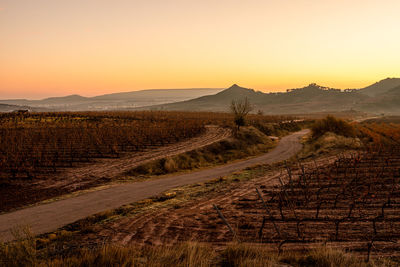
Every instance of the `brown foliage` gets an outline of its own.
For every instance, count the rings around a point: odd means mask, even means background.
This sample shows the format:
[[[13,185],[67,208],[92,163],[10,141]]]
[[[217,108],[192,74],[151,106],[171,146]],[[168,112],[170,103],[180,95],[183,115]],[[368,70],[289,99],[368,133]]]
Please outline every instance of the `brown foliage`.
[[[354,137],[356,134],[354,127],[352,125],[341,119],[336,118],[332,116],[327,116],[325,119],[319,120],[314,123],[311,128],[313,138],[318,138],[324,134],[328,132],[331,132],[342,136],[349,137]]]

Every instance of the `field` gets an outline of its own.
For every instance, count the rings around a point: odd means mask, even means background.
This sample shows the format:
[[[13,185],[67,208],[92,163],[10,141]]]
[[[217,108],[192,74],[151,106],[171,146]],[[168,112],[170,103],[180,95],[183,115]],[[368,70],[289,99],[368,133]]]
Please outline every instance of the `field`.
[[[0,211],[5,211],[25,205],[30,204],[61,195],[111,182],[125,169],[133,168],[150,160],[177,154],[206,145],[228,137],[232,126],[232,115],[224,113],[169,112],[103,112],[65,113],[6,113],[0,115],[0,198],[1,204]],[[278,132],[269,125],[293,119],[285,116],[260,116],[254,115],[249,117],[249,123],[254,125],[263,126],[265,131],[274,134]],[[285,125],[290,128],[290,124],[286,124],[278,129],[285,132]],[[216,126],[209,127],[210,123]]]
[[[334,134],[340,134],[340,127],[346,128],[346,138],[358,138],[364,146],[355,151],[337,150],[333,153],[301,161],[295,157],[287,161],[271,165],[261,165],[224,177],[217,178],[208,182],[189,185],[173,189],[160,195],[80,220],[53,233],[41,235],[34,243],[41,253],[45,250],[51,253],[51,259],[62,255],[70,259],[78,253],[90,257],[98,257],[87,253],[85,249],[90,248],[91,253],[99,253],[98,248],[117,253],[131,253],[151,249],[164,252],[173,251],[187,241],[201,244],[214,253],[215,260],[225,256],[227,252],[238,249],[278,259],[280,263],[300,258],[307,261],[299,255],[309,255],[313,253],[332,253],[340,257],[344,255],[333,251],[327,252],[327,248],[350,252],[361,261],[373,261],[381,259],[391,259],[397,262],[400,258],[400,144],[399,125],[394,122],[370,121],[349,124],[328,118],[324,123],[315,123],[318,134],[309,135],[312,141],[324,136],[324,128],[334,129]],[[275,134],[292,130],[296,125],[286,125],[287,117],[271,118],[260,116],[251,116],[248,122],[262,131]],[[200,137],[212,121],[207,113],[187,113],[184,118],[192,121],[193,125],[199,125]],[[232,128],[227,114],[215,114],[214,125],[219,129]],[[123,252],[118,246],[127,247],[127,251]],[[125,155],[135,155],[133,150]],[[159,249],[165,245],[173,247]]]
[[[75,163],[90,162],[93,158],[119,157],[120,153],[141,150],[153,146],[159,146],[192,137],[204,131],[204,125],[201,121],[189,120],[182,123],[178,117],[167,117],[160,114],[144,113],[124,114],[39,114],[3,115],[0,122],[1,136],[0,148],[2,152],[1,157],[1,167],[2,171],[0,179],[12,179],[21,178],[32,179],[48,172],[56,172],[58,168],[67,167],[73,167]]]
[[[395,144],[399,144],[400,136],[400,124],[392,122],[394,121],[398,121],[398,119],[393,120],[388,118],[386,123],[381,120],[372,120],[361,124],[358,128],[360,132],[360,136],[368,139],[369,143],[374,146],[374,150],[380,149],[381,147],[390,145]]]
[[[239,224],[235,237],[245,242],[259,242],[276,250],[299,250],[312,247],[317,243],[324,243],[334,247],[339,247],[367,255],[372,251],[373,255],[399,257],[399,238],[400,222],[398,214],[400,207],[400,191],[399,187],[400,177],[399,169],[400,165],[400,148],[396,147],[391,150],[357,155],[347,158],[339,158],[334,163],[322,168],[315,168],[311,167],[306,170],[302,168],[295,170],[288,168],[288,174],[285,178],[280,176],[283,185],[271,186],[262,183],[250,194],[245,195],[225,206],[220,207],[228,221]],[[224,237],[215,238],[214,242],[228,241],[232,233],[225,233]]]
[[[214,190],[204,198],[196,199],[185,204],[147,212],[137,216],[120,219],[95,226],[84,235],[88,243],[110,241],[124,244],[147,245],[176,244],[186,241],[206,242],[218,248],[236,240],[242,242],[255,244],[267,248],[272,252],[285,251],[300,251],[326,244],[331,247],[351,250],[366,258],[369,250],[372,256],[399,257],[400,221],[399,214],[400,192],[399,187],[400,175],[399,170],[400,164],[399,147],[396,150],[364,154],[354,154],[348,157],[330,158],[317,163],[312,162],[301,167],[287,167],[290,175],[279,172],[225,188]],[[232,229],[226,225],[215,209],[216,205]]]
[[[83,221],[65,228],[73,233],[68,242],[73,246],[78,242],[84,246],[96,246],[100,244],[107,243],[137,246],[160,245],[176,245],[186,241],[206,243],[218,250],[224,249],[233,242],[248,244],[273,253],[303,252],[325,245],[329,247],[351,251],[364,260],[371,258],[377,259],[381,257],[399,259],[400,221],[400,148],[393,134],[392,145],[388,146],[381,143],[371,143],[363,150],[343,153],[305,162],[292,161],[265,169],[259,167],[245,171],[226,178],[175,190],[162,197],[148,200],[130,208],[126,207],[108,215],[99,215],[95,221]],[[358,127],[367,127],[377,135],[388,125],[366,124]],[[363,132],[361,137],[367,141],[370,137]],[[180,202],[182,193],[188,200]]]

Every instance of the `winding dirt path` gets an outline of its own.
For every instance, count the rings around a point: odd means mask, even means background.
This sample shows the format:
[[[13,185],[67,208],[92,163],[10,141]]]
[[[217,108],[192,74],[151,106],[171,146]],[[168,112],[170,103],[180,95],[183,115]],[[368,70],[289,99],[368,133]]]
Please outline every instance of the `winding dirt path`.
[[[58,187],[66,188],[70,187],[74,188],[79,187],[86,183],[93,183],[94,180],[103,178],[112,179],[135,167],[157,159],[169,156],[173,156],[179,154],[209,145],[227,138],[231,136],[231,132],[229,129],[211,125],[207,125],[205,133],[193,138],[176,143],[159,147],[146,150],[141,152],[129,153],[122,157],[117,159],[99,159],[96,163],[76,168],[67,169],[54,179],[53,183],[46,186],[46,188],[51,188]]]
[[[170,189],[183,185],[206,181],[214,178],[224,176],[251,166],[258,164],[263,164],[276,162],[284,160],[296,154],[300,150],[302,146],[299,141],[301,137],[308,133],[308,130],[303,130],[282,138],[277,147],[268,153],[261,156],[246,160],[232,163],[210,169],[172,176],[166,178],[134,183],[121,184],[102,190],[86,193],[79,196],[50,203],[32,207],[0,215],[0,240],[7,241],[12,239],[11,231],[13,227],[18,226],[29,225],[35,234],[43,233],[55,230],[65,225],[87,217],[93,214],[115,208],[156,195]]]
[[[238,223],[242,223],[255,222],[260,223],[260,215],[255,206],[254,202],[259,200],[254,188],[271,188],[280,185],[279,177],[285,179],[285,174],[282,174],[282,170],[267,172],[265,176],[236,184],[218,191],[209,193],[199,199],[191,200],[184,204],[179,208],[166,207],[152,211],[145,212],[137,216],[121,218],[115,221],[98,226],[93,234],[89,234],[82,239],[87,242],[99,244],[105,240],[108,242],[124,245],[132,244],[139,245],[173,245],[178,243],[187,241],[212,243],[214,247],[232,242],[232,236],[225,224],[222,224],[213,207],[213,203],[217,205],[234,228],[238,227]],[[318,166],[321,168],[328,166],[334,162],[337,157],[333,156],[301,164],[306,168]],[[295,178],[301,170],[292,169]],[[250,217],[255,217],[252,219],[247,219]]]
[[[29,181],[25,180],[16,180],[7,187],[0,187],[0,213],[9,212],[13,210],[23,208],[29,205],[37,204],[43,201],[75,192],[85,190],[107,184],[116,180],[127,171],[138,166],[159,158],[176,155],[209,145],[216,142],[223,140],[232,136],[231,130],[213,125],[207,125],[204,132],[195,137],[180,141],[175,143],[149,148],[143,151],[122,153],[119,158],[111,158],[93,159],[95,162],[85,163],[77,163],[78,166],[70,168],[61,168],[55,173],[48,173]]]

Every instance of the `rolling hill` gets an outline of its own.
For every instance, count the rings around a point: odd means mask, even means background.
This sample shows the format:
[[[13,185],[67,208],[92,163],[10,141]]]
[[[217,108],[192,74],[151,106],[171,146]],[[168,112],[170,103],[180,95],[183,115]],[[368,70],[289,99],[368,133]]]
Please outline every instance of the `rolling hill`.
[[[387,90],[383,93],[378,94],[374,97],[372,97],[363,103],[357,108],[364,111],[377,113],[381,113],[400,114],[400,86]]]
[[[192,89],[159,89],[117,93],[103,95],[92,97],[83,97],[79,95],[73,95],[62,97],[54,97],[41,100],[26,100],[22,99],[10,100],[0,100],[0,103],[7,105],[26,106],[33,108],[43,108],[56,111],[113,110],[158,110],[207,111],[229,111],[229,107],[232,100],[247,97],[254,107],[254,112],[261,111],[266,114],[292,114],[354,110],[376,113],[391,113],[400,114],[400,78],[388,78],[361,89],[351,89],[343,90],[321,86],[313,83],[301,88],[289,89],[285,92],[265,93],[242,87],[235,84],[225,90],[208,88]],[[3,110],[9,110],[9,107],[4,106]]]
[[[241,99],[247,97],[252,104],[255,111],[261,111],[266,114],[293,114],[323,112],[333,112],[351,110],[356,110],[374,113],[391,113],[400,114],[400,78],[388,78],[361,89],[351,89],[343,90],[320,86],[314,83],[302,88],[289,89],[285,92],[273,93],[265,93],[246,88],[241,87],[235,84],[219,93],[185,101],[142,108],[140,109],[163,110],[190,110],[213,111],[229,111],[229,106],[232,100],[237,99]]]
[[[383,80],[382,80],[364,88],[359,90],[362,93],[373,97],[376,96],[381,95],[396,87],[400,86],[400,78],[387,78]]]
[[[316,84],[311,84],[302,88],[290,89],[283,93],[265,93],[242,87],[235,84],[227,89],[216,94],[185,101],[149,107],[146,109],[177,110],[191,110],[214,111],[228,111],[230,103],[234,99],[239,99],[247,97],[254,107],[255,110],[259,110],[267,114],[279,113],[284,114],[319,112],[338,110],[346,110],[350,109],[369,98],[368,96],[363,94],[356,90],[340,91],[342,90],[323,87]]]

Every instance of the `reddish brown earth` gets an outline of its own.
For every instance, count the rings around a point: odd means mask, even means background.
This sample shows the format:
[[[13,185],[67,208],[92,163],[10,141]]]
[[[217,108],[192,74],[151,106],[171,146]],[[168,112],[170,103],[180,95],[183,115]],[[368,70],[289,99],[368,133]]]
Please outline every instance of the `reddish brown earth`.
[[[12,183],[0,183],[0,212],[9,211],[26,205],[36,203],[51,198],[100,185],[111,181],[130,169],[155,159],[163,157],[176,155],[220,141],[231,136],[230,130],[216,126],[206,126],[206,132],[197,137],[177,143],[133,153],[128,153],[119,158],[108,158],[95,160],[96,162],[88,164],[82,164],[77,167],[63,169],[54,174],[38,179],[13,181]]]
[[[121,244],[150,245],[169,245],[184,241],[208,242],[217,247],[224,246],[235,238],[213,208],[213,204],[217,205],[236,233],[239,240],[269,247],[272,251],[285,250],[301,250],[318,246],[325,243],[329,246],[352,250],[365,258],[370,243],[373,256],[385,256],[400,257],[400,186],[400,157],[391,155],[370,159],[342,159],[333,163],[334,158],[326,159],[316,164],[312,162],[305,166],[308,186],[303,186],[300,169],[293,169],[293,190],[287,185],[281,186],[279,177],[288,183],[288,177],[278,171],[257,179],[233,185],[223,190],[209,194],[203,198],[188,202],[181,208],[172,207],[154,211],[97,226],[94,229],[95,234],[89,234],[84,237],[84,241],[89,243],[110,242]],[[295,215],[288,203],[283,203],[283,220],[280,213],[278,197],[283,187],[294,204]],[[273,217],[268,216],[255,189],[259,189]],[[387,201],[388,194],[390,194],[390,203],[384,210],[384,217],[382,217],[382,204]],[[259,232],[265,215],[266,221],[260,239]],[[322,204],[317,217],[316,213],[319,198]],[[320,198],[316,197],[317,191],[322,188]],[[339,194],[336,207],[334,206],[335,198]],[[336,236],[336,223],[339,219],[338,230]],[[373,226],[375,220],[376,232],[374,234]],[[280,234],[275,231],[274,221]],[[350,213],[352,203],[356,204]],[[307,195],[309,203],[304,203]]]

